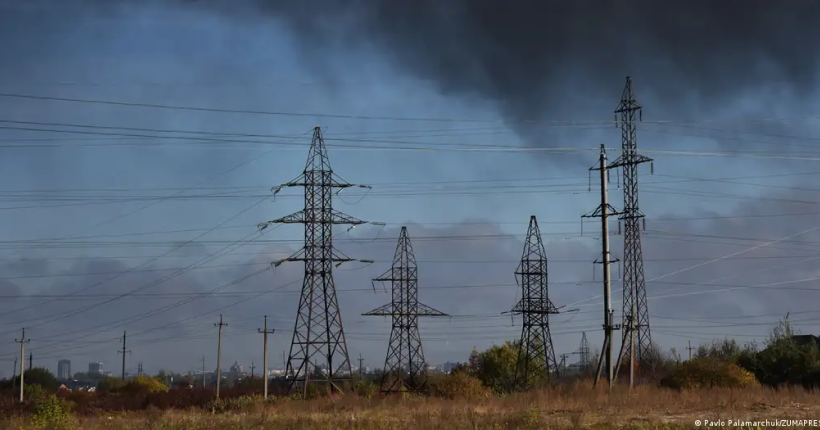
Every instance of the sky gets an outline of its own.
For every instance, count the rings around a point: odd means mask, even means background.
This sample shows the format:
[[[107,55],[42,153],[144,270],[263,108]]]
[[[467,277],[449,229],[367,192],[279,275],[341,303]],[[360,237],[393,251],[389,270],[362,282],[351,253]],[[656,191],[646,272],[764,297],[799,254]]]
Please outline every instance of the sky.
[[[298,176],[304,168],[313,127],[321,125],[334,171],[347,182],[371,185],[373,190],[345,190],[333,199],[334,207],[356,218],[384,224],[334,230],[334,243],[342,253],[374,263],[351,262],[334,270],[351,364],[382,367],[390,333],[390,320],[360,315],[390,301],[389,286],[370,282],[389,268],[401,226],[407,226],[419,266],[419,300],[451,317],[423,319],[419,325],[427,362],[465,361],[473,347],[481,349],[520,337],[522,319],[505,314],[521,296],[514,276],[531,214],[537,217],[549,262],[549,295],[562,312],[550,319],[556,354],[574,354],[584,332],[594,350],[602,341],[599,221],[580,219],[600,203],[595,166],[602,143],[612,160],[620,154],[621,136],[613,114],[628,75],[643,111],[637,134],[639,152],[655,160],[640,170],[640,206],[647,219],[642,239],[652,339],[667,351],[727,337],[760,342],[786,313],[802,333],[820,332],[814,302],[820,232],[818,201],[818,55],[810,41],[817,39],[818,4],[806,1],[738,7],[739,1],[674,3],[620,2],[503,2],[454,0],[444,3],[342,2],[188,1],[0,1],[0,266],[0,373],[10,376],[24,326],[35,365],[56,369],[57,359],[70,359],[75,372],[96,361],[118,374],[122,333],[127,332],[126,371],[184,371],[215,367],[219,315],[225,322],[222,363],[261,367],[263,316],[272,329],[269,366],[279,368],[291,338],[304,268],[294,261],[271,269],[269,263],[294,253],[303,244],[301,225],[284,225],[259,232],[257,224],[299,211],[302,189],[270,190]],[[622,207],[621,174],[612,171],[610,204]],[[620,265],[613,265],[613,304],[620,321]],[[613,255],[623,254],[617,219],[611,221]]]

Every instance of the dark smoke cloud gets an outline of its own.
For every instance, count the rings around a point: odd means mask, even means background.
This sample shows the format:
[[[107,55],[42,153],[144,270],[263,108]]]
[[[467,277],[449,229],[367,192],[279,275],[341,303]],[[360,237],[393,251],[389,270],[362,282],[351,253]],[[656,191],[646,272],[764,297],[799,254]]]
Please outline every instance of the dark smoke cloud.
[[[369,0],[349,1],[326,0],[292,2],[258,1],[259,8],[284,18],[307,44],[326,44],[344,37],[348,42],[371,43],[381,47],[398,65],[420,77],[435,81],[444,93],[474,94],[499,101],[500,108],[512,119],[531,119],[545,108],[553,110],[573,101],[553,98],[575,89],[610,99],[625,75],[634,75],[641,91],[663,98],[694,99],[704,103],[718,103],[767,83],[786,83],[793,90],[802,92],[814,88],[819,56],[813,45],[820,37],[820,29],[815,24],[820,16],[820,4],[811,1],[773,2],[754,0],[657,2],[649,0],[611,1],[579,1],[541,0],[506,2],[491,0],[414,1]],[[583,88],[561,89],[578,78],[583,78]]]

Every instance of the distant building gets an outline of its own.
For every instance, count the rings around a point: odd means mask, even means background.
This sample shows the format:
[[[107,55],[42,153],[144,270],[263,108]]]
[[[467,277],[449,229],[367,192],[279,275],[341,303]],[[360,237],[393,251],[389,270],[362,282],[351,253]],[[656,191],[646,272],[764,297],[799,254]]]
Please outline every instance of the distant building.
[[[72,377],[71,368],[71,364],[70,360],[63,359],[58,361],[57,368],[57,375],[58,379],[63,380],[67,380]]]
[[[455,362],[445,362],[442,366],[442,370],[447,373],[449,373],[453,370],[458,367],[460,363]]]
[[[88,373],[91,375],[101,375],[103,372],[103,363],[101,362],[93,362],[88,364]]]

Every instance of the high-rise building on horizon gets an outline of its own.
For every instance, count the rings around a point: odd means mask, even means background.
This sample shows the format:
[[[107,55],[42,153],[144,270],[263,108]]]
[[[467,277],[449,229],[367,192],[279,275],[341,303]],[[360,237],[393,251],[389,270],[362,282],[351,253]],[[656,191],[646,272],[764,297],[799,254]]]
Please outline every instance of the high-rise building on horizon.
[[[103,373],[103,363],[101,362],[93,362],[88,364],[88,373],[90,374],[94,374],[99,375]]]
[[[66,380],[72,378],[71,368],[71,364],[70,360],[64,359],[58,361],[57,368],[57,375],[58,379],[62,380]]]

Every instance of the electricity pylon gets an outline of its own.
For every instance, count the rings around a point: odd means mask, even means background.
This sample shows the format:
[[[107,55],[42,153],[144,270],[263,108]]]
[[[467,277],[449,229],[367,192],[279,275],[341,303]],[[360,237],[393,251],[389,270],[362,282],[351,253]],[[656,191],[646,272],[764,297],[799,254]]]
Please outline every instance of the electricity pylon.
[[[645,223],[644,214],[639,210],[638,197],[638,166],[643,163],[652,163],[652,159],[637,153],[636,124],[636,112],[639,120],[642,114],[642,107],[635,101],[631,78],[627,77],[621,100],[615,112],[620,118],[622,141],[622,155],[607,167],[610,168],[622,167],[623,172],[623,183],[624,205],[619,219],[624,222],[623,279],[623,340],[616,367],[616,377],[622,361],[627,355],[630,360],[630,370],[638,362],[643,360],[651,366],[651,339],[640,234],[640,221]],[[633,382],[631,376],[630,387]]]
[[[581,372],[585,374],[589,368],[590,356],[590,350],[588,341],[585,332],[583,332],[580,344],[578,351],[580,360],[580,368]]]
[[[551,380],[550,372],[554,372],[557,380],[559,371],[549,328],[549,315],[560,313],[550,300],[548,294],[548,280],[547,259],[536,217],[531,215],[528,231],[521,262],[515,273],[516,279],[522,290],[522,298],[510,313],[523,315],[523,324],[515,375],[515,389],[526,389]]]
[[[368,316],[392,316],[392,330],[381,383],[381,392],[387,393],[405,390],[418,392],[424,389],[426,381],[426,368],[422,345],[418,327],[418,317],[423,316],[443,317],[448,315],[418,302],[418,269],[411,242],[407,233],[407,228],[402,226],[391,269],[372,281],[392,282],[392,302],[361,315]],[[407,380],[403,379],[404,371],[408,374]]]
[[[332,226],[336,224],[350,224],[351,228],[364,224],[376,224],[354,218],[332,208],[332,197],[334,190],[354,187],[371,188],[367,186],[347,183],[332,171],[320,127],[315,127],[307,160],[303,173],[289,182],[273,188],[274,195],[286,187],[304,187],[304,208],[294,214],[259,224],[260,231],[272,224],[304,224],[304,247],[289,257],[272,263],[275,268],[285,261],[304,261],[304,278],[285,375],[290,379],[289,392],[299,385],[305,397],[313,374],[317,374],[317,381],[324,381],[330,391],[342,391],[339,382],[350,379],[351,368],[333,276],[333,267],[345,262],[358,261],[372,263],[372,260],[360,260],[349,258],[332,246]],[[325,372],[318,372],[320,365],[327,366]]]

